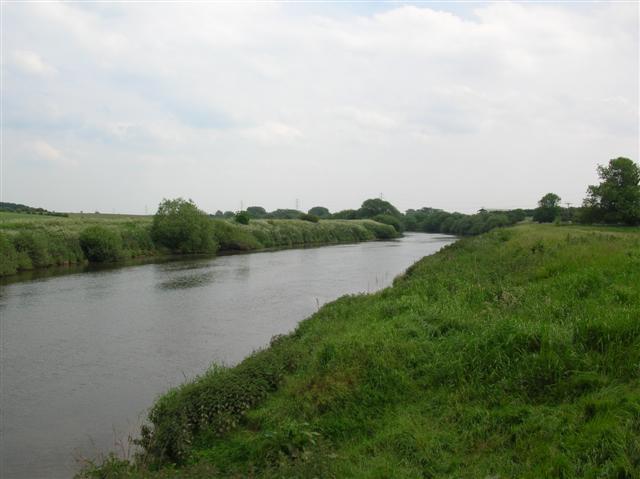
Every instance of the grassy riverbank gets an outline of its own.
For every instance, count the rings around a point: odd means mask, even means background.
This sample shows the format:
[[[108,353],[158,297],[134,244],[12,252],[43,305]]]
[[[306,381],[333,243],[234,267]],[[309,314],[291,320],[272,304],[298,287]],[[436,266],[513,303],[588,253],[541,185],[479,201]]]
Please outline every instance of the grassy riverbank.
[[[0,276],[10,275],[20,271],[63,265],[87,262],[90,256],[82,243],[82,234],[89,229],[97,227],[110,233],[116,251],[113,259],[120,260],[165,255],[170,252],[155,244],[151,234],[152,216],[107,215],[103,214],[71,214],[65,217],[0,212]],[[211,219],[214,251],[248,251],[272,248],[341,243],[393,238],[397,236],[393,227],[368,220],[323,220],[316,223],[299,220],[255,220],[245,225],[222,219]]]
[[[102,467],[86,469],[86,477],[322,477],[413,478],[417,477],[624,478],[640,477],[640,230],[524,225],[462,240],[415,264],[393,287],[375,294],[344,297],[328,305],[301,324],[293,334],[273,340],[270,347],[251,356],[233,369],[212,369],[197,380],[168,392],[157,401],[150,414],[151,426],[143,432],[144,453],[134,465],[111,458]]]

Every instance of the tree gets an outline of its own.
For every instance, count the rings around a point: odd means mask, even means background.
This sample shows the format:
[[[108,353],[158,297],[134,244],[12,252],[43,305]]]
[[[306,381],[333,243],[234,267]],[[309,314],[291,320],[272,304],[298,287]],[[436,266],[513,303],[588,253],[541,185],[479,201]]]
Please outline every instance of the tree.
[[[560,205],[561,198],[557,195],[553,193],[547,193],[538,201],[538,207],[534,212],[533,219],[539,223],[549,223],[554,221],[559,215],[561,210]]]
[[[165,247],[174,252],[181,253],[202,253],[215,252],[218,246],[214,234],[213,222],[203,211],[199,210],[192,200],[185,200],[181,198],[170,200],[165,198],[160,204],[157,212],[154,216],[151,231],[152,238],[155,243]]]
[[[390,215],[400,219],[403,215],[390,203],[381,199],[375,198],[373,199],[368,199],[364,201],[361,207],[358,211],[358,218],[372,218],[378,215]]]
[[[618,224],[635,225],[640,224],[640,167],[628,158],[620,157],[609,161],[608,166],[599,165],[597,171],[602,183],[598,185],[590,185],[587,190],[587,198],[583,201],[584,213],[584,219],[588,222],[600,222],[612,224]]]
[[[266,217],[267,213],[267,212],[264,207],[256,206],[251,206],[247,207],[246,212],[251,218],[258,219]]]
[[[300,211],[293,209],[277,209],[267,214],[267,218],[278,219],[298,219],[303,213]]]
[[[349,220],[356,219],[357,217],[357,211],[352,209],[346,209],[348,210],[344,210],[334,213],[332,216],[333,219],[342,219]]]
[[[320,206],[316,206],[308,210],[308,214],[311,215],[315,216],[319,218],[327,218],[331,216],[331,214],[328,208]]]

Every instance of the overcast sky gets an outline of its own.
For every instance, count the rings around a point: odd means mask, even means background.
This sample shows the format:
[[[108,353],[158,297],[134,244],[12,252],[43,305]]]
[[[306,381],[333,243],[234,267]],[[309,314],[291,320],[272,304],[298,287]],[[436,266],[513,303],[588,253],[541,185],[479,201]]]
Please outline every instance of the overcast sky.
[[[163,197],[190,197],[205,211],[240,209],[240,202],[272,208],[293,208],[297,197],[303,210],[321,204],[333,210],[358,207],[364,199],[381,195],[402,210],[427,206],[469,212],[485,208],[533,207],[543,194],[552,191],[576,205],[583,199],[587,185],[597,181],[595,166],[622,155],[639,161],[638,3],[387,3],[321,4],[285,3],[160,4],[132,3],[3,3],[2,8],[2,199],[60,211],[153,212]]]

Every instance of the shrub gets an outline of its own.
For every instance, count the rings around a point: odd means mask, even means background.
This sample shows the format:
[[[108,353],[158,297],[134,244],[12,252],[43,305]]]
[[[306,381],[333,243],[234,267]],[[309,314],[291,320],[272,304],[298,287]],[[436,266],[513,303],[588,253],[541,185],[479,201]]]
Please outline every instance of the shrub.
[[[235,220],[237,223],[245,225],[249,224],[251,217],[248,212],[244,211],[239,211],[235,216]]]
[[[123,259],[123,249],[121,236],[116,232],[100,226],[90,226],[80,233],[80,245],[87,259],[93,262],[111,262]]]
[[[318,216],[316,217],[323,218],[327,218],[331,217],[331,214],[328,208],[320,206],[316,206],[309,209],[308,214]]]
[[[388,214],[379,214],[370,219],[380,223],[389,225],[394,227],[397,232],[403,232],[403,226],[400,220],[397,218]]]
[[[302,214],[299,219],[306,221],[315,223],[319,222],[319,217],[312,214]]]
[[[124,249],[128,255],[133,257],[145,254],[153,253],[155,249],[151,235],[150,228],[133,223],[131,224],[127,224],[122,228],[121,232]]]
[[[173,200],[166,199],[160,204],[157,212],[154,216],[151,232],[152,239],[157,244],[177,253],[208,253],[215,252],[218,247],[214,234],[212,220],[191,201],[178,198]]]
[[[214,232],[217,242],[221,250],[231,250],[246,251],[260,249],[264,247],[253,234],[245,228],[231,222],[223,220],[214,220]]]
[[[46,236],[42,233],[25,231],[21,231],[13,240],[14,247],[18,253],[25,253],[28,257],[32,267],[38,268],[52,265],[53,263],[48,247],[48,242]]]
[[[0,234],[0,276],[14,274],[18,269],[18,254],[13,244],[4,234]]]

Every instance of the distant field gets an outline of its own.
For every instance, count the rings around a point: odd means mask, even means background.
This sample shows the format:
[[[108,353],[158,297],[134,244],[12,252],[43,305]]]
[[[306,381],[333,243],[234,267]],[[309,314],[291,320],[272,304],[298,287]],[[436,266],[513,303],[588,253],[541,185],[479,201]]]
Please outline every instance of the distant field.
[[[104,214],[92,214],[70,213],[68,217],[41,215],[4,212],[0,212],[0,231],[8,233],[24,230],[54,230],[74,232],[78,232],[87,227],[93,225],[100,225],[110,227],[117,227],[128,224],[150,225],[154,216],[134,215]]]

